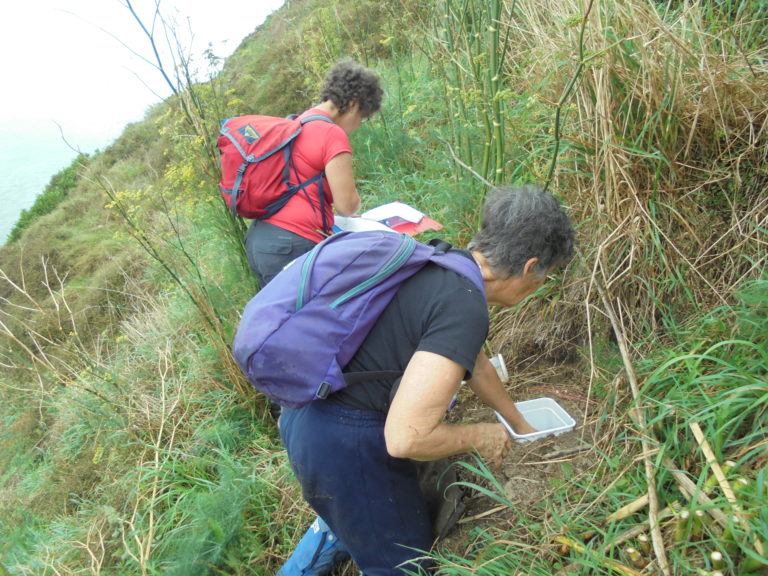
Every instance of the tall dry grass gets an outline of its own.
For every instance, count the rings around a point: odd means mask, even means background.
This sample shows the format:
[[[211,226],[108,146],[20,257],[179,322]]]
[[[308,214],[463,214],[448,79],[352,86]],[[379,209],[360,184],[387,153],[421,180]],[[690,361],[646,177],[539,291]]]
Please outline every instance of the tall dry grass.
[[[549,152],[550,162],[530,162],[529,175],[566,199],[580,231],[580,258],[566,274],[564,300],[573,305],[553,325],[573,324],[550,340],[556,345],[583,333],[581,327],[591,320],[584,312],[586,302],[600,306],[596,285],[621,302],[630,339],[671,330],[695,310],[732,302],[733,291],[745,281],[760,277],[767,258],[768,205],[766,163],[768,156],[768,51],[756,32],[768,33],[766,14],[741,11],[723,15],[702,2],[674,3],[675,8],[654,3],[597,0],[548,3],[520,0],[508,3],[502,26],[509,36],[504,70],[508,87],[531,111],[526,123],[507,124],[508,147]],[[516,317],[513,329],[541,329]],[[539,126],[530,120],[539,114]]]

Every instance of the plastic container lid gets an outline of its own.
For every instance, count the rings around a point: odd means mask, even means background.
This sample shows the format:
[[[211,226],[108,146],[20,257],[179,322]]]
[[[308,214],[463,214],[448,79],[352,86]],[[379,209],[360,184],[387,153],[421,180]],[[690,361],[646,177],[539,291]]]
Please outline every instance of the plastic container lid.
[[[528,442],[551,435],[558,435],[573,430],[576,422],[555,400],[546,397],[518,402],[516,406],[531,426],[536,427],[536,432],[525,434],[517,434],[499,413],[495,413],[497,418],[506,428],[511,436],[518,442]]]

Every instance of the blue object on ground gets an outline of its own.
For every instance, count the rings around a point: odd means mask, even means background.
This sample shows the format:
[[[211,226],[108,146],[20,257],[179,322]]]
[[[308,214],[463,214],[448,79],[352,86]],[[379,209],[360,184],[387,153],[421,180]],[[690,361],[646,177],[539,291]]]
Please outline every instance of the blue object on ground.
[[[322,519],[317,517],[300,541],[292,554],[275,576],[328,576],[335,565],[350,557],[349,554],[341,543]]]

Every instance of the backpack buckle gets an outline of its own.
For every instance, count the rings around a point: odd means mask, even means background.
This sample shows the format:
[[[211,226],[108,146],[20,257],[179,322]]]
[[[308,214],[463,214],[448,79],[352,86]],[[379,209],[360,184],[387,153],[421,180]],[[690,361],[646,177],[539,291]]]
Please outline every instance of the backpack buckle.
[[[326,399],[331,389],[331,384],[326,381],[322,381],[315,394],[316,399]]]

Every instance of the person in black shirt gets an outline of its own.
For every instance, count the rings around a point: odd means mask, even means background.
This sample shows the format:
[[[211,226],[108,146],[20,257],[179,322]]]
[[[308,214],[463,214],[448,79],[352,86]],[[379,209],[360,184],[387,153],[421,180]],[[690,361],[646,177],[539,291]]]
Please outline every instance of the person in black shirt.
[[[395,381],[369,381],[355,384],[297,410],[283,409],[279,424],[281,436],[305,498],[343,544],[365,576],[392,576],[432,566],[423,553],[431,548],[434,538],[424,495],[419,488],[415,462],[435,460],[476,451],[492,466],[499,466],[511,447],[511,439],[501,423],[448,424],[444,420],[446,410],[464,379],[480,399],[502,415],[519,434],[534,431],[518,411],[482,348],[489,329],[488,305],[513,306],[542,286],[548,274],[568,261],[574,247],[574,230],[567,215],[554,197],[534,185],[521,188],[496,189],[485,202],[483,223],[464,254],[479,266],[485,286],[485,297],[468,279],[431,263],[404,282],[344,371],[403,370],[403,376]]]

